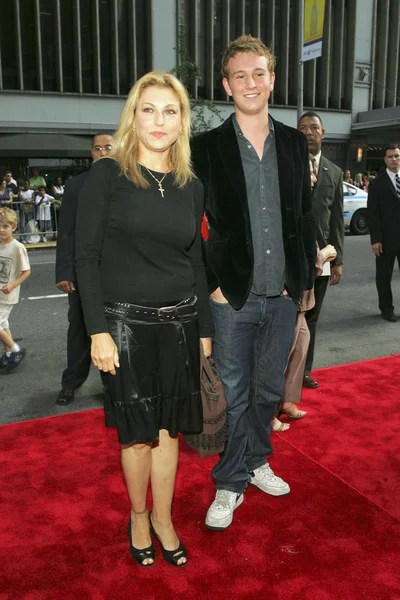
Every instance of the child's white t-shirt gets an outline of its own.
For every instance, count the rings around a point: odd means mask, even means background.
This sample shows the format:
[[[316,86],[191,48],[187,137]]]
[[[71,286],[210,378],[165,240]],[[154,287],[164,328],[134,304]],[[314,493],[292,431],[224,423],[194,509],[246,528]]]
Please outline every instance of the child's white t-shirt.
[[[19,299],[20,291],[20,285],[9,294],[2,293],[2,287],[8,283],[12,283],[19,277],[22,272],[30,269],[30,265],[27,251],[23,244],[14,239],[10,243],[6,244],[0,245],[0,304],[17,304]]]

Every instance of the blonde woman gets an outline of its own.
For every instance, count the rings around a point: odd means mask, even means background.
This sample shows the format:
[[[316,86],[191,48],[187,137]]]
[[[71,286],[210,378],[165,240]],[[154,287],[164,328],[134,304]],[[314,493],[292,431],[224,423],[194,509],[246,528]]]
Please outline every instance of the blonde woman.
[[[107,426],[117,426],[122,458],[122,465],[131,506],[128,532],[132,557],[140,564],[147,567],[154,564],[155,552],[150,532],[160,541],[164,560],[180,567],[186,564],[187,554],[175,531],[171,518],[171,509],[178,458],[178,432],[200,432],[202,428],[202,409],[199,388],[199,336],[206,356],[210,355],[213,330],[206,281],[202,262],[200,229],[203,210],[203,187],[191,172],[189,143],[190,129],[190,106],[186,90],[178,80],[170,74],[153,72],[143,76],[130,91],[110,155],[93,165],[83,186],[78,214],[76,259],[78,280],[87,330],[92,342],[91,353],[93,363],[102,373],[105,390],[105,413]],[[151,515],[147,511],[147,493],[150,481],[153,503]]]
[[[362,173],[357,173],[355,177],[354,185],[359,188],[363,190],[365,190],[364,180],[363,175]]]

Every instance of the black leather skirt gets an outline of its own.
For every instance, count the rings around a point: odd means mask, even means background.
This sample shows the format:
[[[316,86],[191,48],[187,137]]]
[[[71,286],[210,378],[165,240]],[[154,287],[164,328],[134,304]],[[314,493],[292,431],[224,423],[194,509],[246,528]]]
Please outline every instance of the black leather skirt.
[[[173,438],[180,432],[197,433],[202,431],[202,407],[200,391],[200,371],[199,338],[196,304],[196,298],[191,298],[178,303],[168,302],[149,307],[125,303],[105,303],[105,313],[110,333],[118,348],[120,365],[115,376],[101,372],[105,393],[104,406],[107,426],[117,427],[119,442],[125,444],[156,441],[159,437],[159,430],[166,429]]]

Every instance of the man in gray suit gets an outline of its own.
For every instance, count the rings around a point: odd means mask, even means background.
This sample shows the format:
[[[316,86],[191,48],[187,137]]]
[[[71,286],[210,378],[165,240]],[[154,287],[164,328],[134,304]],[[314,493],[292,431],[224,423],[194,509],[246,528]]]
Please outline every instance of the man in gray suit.
[[[314,290],[315,294],[315,307],[306,313],[306,318],[311,337],[306,363],[303,383],[303,387],[318,388],[318,382],[310,375],[312,368],[314,353],[316,327],[329,281],[331,286],[340,283],[342,275],[344,236],[343,201],[343,177],[342,170],[322,155],[321,150],[322,143],[325,133],[321,119],[318,114],[312,111],[307,111],[301,117],[298,124],[298,129],[306,135],[312,168],[317,179],[313,189],[312,202],[317,234],[317,241],[320,249],[331,243],[337,251],[336,259],[331,263],[330,274],[322,275],[315,280]]]

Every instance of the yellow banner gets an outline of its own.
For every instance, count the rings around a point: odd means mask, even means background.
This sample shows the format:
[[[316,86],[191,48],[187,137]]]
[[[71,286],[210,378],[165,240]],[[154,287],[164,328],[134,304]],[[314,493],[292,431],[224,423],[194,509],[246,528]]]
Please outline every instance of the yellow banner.
[[[304,5],[304,35],[303,60],[308,60],[322,55],[322,42],[324,23],[325,0],[305,0]]]
[[[307,44],[318,39],[322,38],[323,34],[325,4],[325,0],[305,0],[304,7],[304,44]]]

